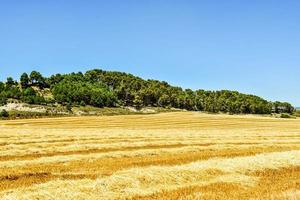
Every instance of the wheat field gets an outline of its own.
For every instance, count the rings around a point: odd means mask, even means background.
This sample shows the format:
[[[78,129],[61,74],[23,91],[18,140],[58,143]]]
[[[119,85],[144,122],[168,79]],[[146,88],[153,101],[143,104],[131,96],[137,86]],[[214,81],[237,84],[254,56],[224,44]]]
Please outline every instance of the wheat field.
[[[248,116],[215,115],[192,112],[175,112],[148,115],[107,116],[99,117],[74,117],[4,121],[0,121],[0,199],[10,200],[55,199],[83,199],[206,199],[300,199],[300,119],[279,119],[268,117]]]

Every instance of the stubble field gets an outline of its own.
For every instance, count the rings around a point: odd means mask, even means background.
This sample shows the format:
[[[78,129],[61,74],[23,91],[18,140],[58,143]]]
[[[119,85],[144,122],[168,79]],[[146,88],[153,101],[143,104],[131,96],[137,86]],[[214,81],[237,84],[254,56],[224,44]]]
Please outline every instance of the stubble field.
[[[0,121],[0,199],[14,200],[19,199],[50,199],[145,199],[300,199],[300,119],[278,119],[266,117],[218,115],[212,115],[193,112],[176,112],[148,115],[108,116],[104,117],[71,117],[61,118]]]

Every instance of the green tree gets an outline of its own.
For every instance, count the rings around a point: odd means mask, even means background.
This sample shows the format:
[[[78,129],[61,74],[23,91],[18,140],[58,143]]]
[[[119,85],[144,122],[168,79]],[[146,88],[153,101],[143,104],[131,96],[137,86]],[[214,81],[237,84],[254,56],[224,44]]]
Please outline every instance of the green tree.
[[[2,82],[0,82],[0,93],[5,90],[5,84]]]
[[[46,85],[45,78],[41,75],[42,74],[36,71],[32,71],[30,74],[30,79],[31,85],[38,86],[40,88],[44,88]]]
[[[8,86],[10,87],[6,87],[4,92],[2,92],[2,96],[3,94],[6,98],[19,99],[20,99],[21,95],[21,92],[19,88],[15,86]]]
[[[0,95],[0,106],[2,106],[6,104],[7,104],[7,100],[6,96],[4,96],[1,92]]]
[[[62,81],[64,78],[64,76],[58,73],[58,74],[53,75],[49,78],[46,80],[46,81],[48,85],[53,87],[55,85]]]
[[[117,100],[115,94],[102,85],[97,83],[93,84],[88,82],[80,81],[67,80],[67,79],[62,81],[56,85],[52,88],[52,92],[56,101],[63,104],[67,104],[67,103],[80,105],[83,102],[88,105],[91,105],[99,107],[108,106],[113,106],[116,104]]]
[[[29,80],[30,82],[29,77],[27,73],[23,73],[20,78],[20,83],[22,88],[26,88],[29,87]]]
[[[159,97],[158,101],[158,105],[162,107],[169,107],[171,102],[171,100],[169,96],[165,94],[164,94],[160,97]]]
[[[6,87],[8,87],[8,88],[16,85],[16,83],[13,79],[12,77],[8,77],[6,83]]]
[[[292,113],[294,109],[289,103],[283,102],[269,102],[264,99],[254,95],[243,94],[236,91],[223,90],[219,91],[212,91],[198,90],[194,91],[190,89],[183,90],[182,88],[169,85],[167,82],[155,80],[145,80],[127,73],[107,71],[96,69],[88,71],[84,74],[80,72],[67,74],[59,74],[53,75],[49,78],[44,78],[39,72],[35,71],[31,72],[28,85],[28,75],[22,74],[20,81],[22,88],[22,93],[17,83],[12,78],[8,78],[6,84],[0,83],[0,97],[3,97],[2,104],[5,104],[9,98],[18,99],[30,103],[43,103],[45,99],[28,86],[38,86],[42,93],[45,87],[50,87],[55,102],[65,105],[91,105],[100,107],[107,106],[115,106],[119,105],[140,107],[145,106],[152,106],[171,107],[197,111],[234,113],[268,114],[272,112],[281,113]]]
[[[26,103],[33,104],[40,104],[45,103],[45,101],[44,97],[40,96],[33,88],[29,87],[25,89],[22,92],[22,101]]]

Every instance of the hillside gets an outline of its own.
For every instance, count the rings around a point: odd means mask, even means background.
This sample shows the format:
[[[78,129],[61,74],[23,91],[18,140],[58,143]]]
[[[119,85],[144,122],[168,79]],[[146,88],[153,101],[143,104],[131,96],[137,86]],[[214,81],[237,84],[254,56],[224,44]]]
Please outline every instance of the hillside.
[[[175,108],[193,111],[203,111],[215,113],[219,112],[235,114],[243,113],[250,114],[292,113],[294,109],[289,103],[283,102],[271,102],[255,95],[243,94],[236,91],[222,90],[218,91],[214,91],[183,89],[179,87],[171,85],[164,81],[152,80],[146,80],[128,73],[109,71],[94,69],[84,73],[56,74],[49,77],[45,77],[40,73],[33,70],[30,74],[24,73],[20,76],[20,80],[16,81],[9,77],[5,83],[0,82],[0,105],[4,105],[10,102],[40,105],[51,107],[58,107],[68,112],[72,112],[72,107],[77,106],[91,106],[99,108],[106,107],[114,108],[133,107],[138,110],[147,107]]]

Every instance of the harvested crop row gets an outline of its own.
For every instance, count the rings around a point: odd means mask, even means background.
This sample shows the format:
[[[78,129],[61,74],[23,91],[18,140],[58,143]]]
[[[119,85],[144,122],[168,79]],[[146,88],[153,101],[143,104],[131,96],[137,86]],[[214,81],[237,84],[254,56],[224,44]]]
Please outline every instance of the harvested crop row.
[[[243,116],[211,115],[188,112],[147,115],[113,116],[109,117],[89,117],[4,121],[0,121],[0,189],[2,198],[21,199],[117,199],[121,197],[153,199],[161,199],[171,197],[182,198],[204,198],[208,199],[225,197],[230,198],[247,199],[258,194],[279,196],[285,194],[297,194],[299,175],[300,127],[300,120],[296,119],[287,120],[265,117]],[[272,170],[273,176],[273,190],[268,193],[258,185],[269,184]],[[290,171],[289,176],[278,176],[285,171]],[[283,182],[287,183],[291,180],[296,180],[290,184],[286,184],[286,188],[282,188]],[[211,188],[217,188],[225,193],[217,193]],[[276,193],[275,188],[280,188],[281,193]]]
[[[2,199],[10,199],[17,198],[24,199],[28,198],[32,199],[36,199],[40,198],[45,199],[85,199],[114,199],[129,198],[138,195],[150,195],[165,190],[174,190],[185,187],[198,185],[203,186],[214,183],[237,183],[244,187],[254,187],[260,178],[248,174],[250,173],[261,172],[270,169],[277,169],[298,166],[300,165],[300,151],[288,151],[288,152],[261,154],[254,156],[250,156],[222,159],[213,159],[205,161],[201,161],[188,164],[168,167],[164,166],[158,166],[139,168],[134,168],[117,172],[110,176],[93,180],[88,179],[68,181],[53,181],[28,188],[0,193]]]

